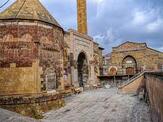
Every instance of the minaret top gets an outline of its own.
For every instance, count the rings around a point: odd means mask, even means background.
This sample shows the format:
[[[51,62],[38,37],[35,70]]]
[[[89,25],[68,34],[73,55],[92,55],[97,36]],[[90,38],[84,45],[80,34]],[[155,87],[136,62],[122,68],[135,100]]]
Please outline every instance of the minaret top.
[[[77,0],[77,12],[78,26],[78,32],[85,34],[87,34],[87,9],[86,0]]]

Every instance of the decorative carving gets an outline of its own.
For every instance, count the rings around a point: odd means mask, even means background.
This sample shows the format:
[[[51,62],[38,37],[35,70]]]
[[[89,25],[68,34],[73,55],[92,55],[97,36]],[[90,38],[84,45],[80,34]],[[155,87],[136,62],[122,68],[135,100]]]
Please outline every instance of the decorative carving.
[[[40,40],[41,46],[41,48],[46,50],[50,50],[59,51],[59,49],[58,45],[49,40],[47,37],[43,36],[43,38],[42,36]]]
[[[14,35],[8,34],[3,37],[3,42],[11,42],[15,41],[14,37],[12,36]]]
[[[41,43],[50,44],[52,45],[53,44],[52,41],[50,41],[47,37],[43,36],[44,37],[41,37],[40,41]]]
[[[20,41],[25,42],[32,42],[32,36],[29,34],[25,34],[21,37]]]

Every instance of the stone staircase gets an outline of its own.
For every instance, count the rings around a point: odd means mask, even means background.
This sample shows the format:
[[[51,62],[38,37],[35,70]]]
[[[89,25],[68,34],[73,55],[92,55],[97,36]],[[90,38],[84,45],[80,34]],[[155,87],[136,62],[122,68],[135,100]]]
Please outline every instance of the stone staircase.
[[[127,80],[120,85],[118,87],[119,90],[125,93],[136,93],[143,81],[145,72],[141,72],[135,75],[131,78]]]
[[[143,75],[144,75],[145,72],[142,72],[138,73],[129,79],[123,82],[118,88],[122,88],[128,85],[133,82],[137,79]]]

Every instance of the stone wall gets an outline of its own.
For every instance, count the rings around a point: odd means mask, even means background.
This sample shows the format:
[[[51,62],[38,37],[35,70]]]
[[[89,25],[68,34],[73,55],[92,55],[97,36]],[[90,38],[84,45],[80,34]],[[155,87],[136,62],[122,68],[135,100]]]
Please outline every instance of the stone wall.
[[[90,36],[83,34],[80,33],[74,30],[71,29],[67,31],[64,37],[65,38],[65,42],[67,42],[69,49],[68,47],[67,53],[68,51],[69,63],[70,63],[69,68],[70,69],[69,72],[71,75],[70,74],[69,79],[73,82],[69,82],[76,87],[79,87],[78,76],[77,63],[79,54],[83,53],[85,54],[88,66],[88,72],[89,78],[88,76],[87,86],[90,86],[98,83],[98,81],[97,77],[99,74],[99,57],[103,57],[98,55],[102,55],[102,52],[99,52],[99,48],[97,43],[94,43],[93,38],[90,37]]]
[[[112,53],[111,62],[112,60],[111,64],[114,66],[118,66],[116,67],[120,70],[122,69],[122,65],[123,59],[127,56],[131,56],[136,60],[137,64],[137,70],[141,71],[143,67],[147,70],[158,70],[158,66],[159,62],[161,63],[159,58],[159,54],[158,53],[147,49],[148,50],[138,50],[136,51],[132,50],[134,51],[118,52],[114,52]],[[150,61],[150,65],[149,63]]]
[[[92,76],[94,75],[90,76],[91,70],[90,60],[93,58],[93,47],[92,38],[86,35],[80,33],[74,30],[70,29],[65,36],[65,40],[70,48],[68,50],[68,54],[70,58],[70,62],[71,66],[70,69],[72,70],[68,73],[71,73],[71,77],[70,80],[72,81],[72,85],[76,86],[74,87],[79,87],[78,76],[77,63],[79,54],[83,52],[85,54],[87,62],[89,67],[88,66],[89,70],[89,78],[87,82],[89,84],[91,84],[91,81],[93,77]]]
[[[0,67],[9,67],[10,63],[16,63],[17,67],[24,67],[28,66],[28,67],[32,65],[32,61],[38,57],[38,52],[37,45],[33,42],[37,41],[37,36],[35,30],[37,29],[36,26],[33,26],[21,25],[21,23],[11,22],[6,22],[2,23],[1,21],[0,28],[0,63]]]
[[[41,84],[41,88],[42,92],[47,90],[47,85],[46,85],[48,74],[52,75],[53,74],[55,78],[54,83],[52,84],[56,84],[55,89],[64,84],[62,79],[63,75],[63,65],[64,37],[62,28],[49,24],[37,21],[24,20],[18,21],[14,20],[16,21],[9,21],[1,22],[0,25],[0,68],[9,68],[11,63],[15,63],[17,68],[18,67],[32,67],[32,63],[35,59],[39,60],[39,66],[42,67],[43,73],[41,76],[42,79]]]
[[[27,94],[40,93],[41,91],[41,79],[40,77],[42,73],[42,68],[39,67],[39,63],[40,62],[36,61],[32,64],[32,67],[16,67],[16,64],[14,63],[10,64],[10,67],[4,68],[0,68],[0,95],[19,94]]]
[[[43,113],[53,109],[57,109],[64,106],[65,103],[62,95],[57,93],[53,94],[42,93],[40,94],[35,94],[28,96],[30,95],[24,95],[0,96],[0,107],[11,111],[19,113],[23,115],[32,117],[38,119],[44,118],[43,117]]]
[[[151,108],[152,118],[153,122],[162,122],[163,120],[163,73],[147,73],[145,76],[146,83],[146,87],[149,98]]]
[[[133,93],[138,93],[138,90],[143,86],[144,76],[143,74],[142,76],[141,76],[134,80],[134,82],[131,82],[125,85],[126,86],[119,87],[120,91],[124,93],[130,93],[128,94]]]
[[[100,76],[103,75],[103,66],[104,62],[103,53],[104,48],[99,47],[98,51],[99,53],[98,52],[99,56],[99,63],[100,75],[99,73]]]
[[[140,76],[142,77],[137,78],[131,82],[123,86],[119,87],[120,91],[127,93],[138,93],[139,97],[144,98],[147,103],[148,101],[151,109],[151,115],[153,122],[162,122],[163,120],[163,72],[145,72],[145,73]]]
[[[46,77],[50,74],[54,74],[56,77],[56,79],[54,79],[54,83],[56,84],[55,89],[56,89],[60,86],[64,84],[61,82],[63,75],[63,62],[64,44],[64,39],[62,30],[57,28],[47,28],[47,30],[43,28],[40,27],[38,33],[40,34],[39,45],[39,53],[40,65],[43,69],[43,73],[42,77],[44,82],[43,81],[43,86],[42,91],[47,90],[46,85]]]
[[[163,59],[163,53],[150,48],[144,43],[137,43],[131,42],[127,42],[117,47],[113,47],[113,50],[111,56],[111,61],[109,63],[112,65],[110,66],[114,66],[118,69],[117,74],[126,74],[126,68],[123,67],[123,63],[124,59],[128,56],[132,57],[136,62],[136,71],[134,72],[140,72],[144,70],[149,71],[156,71],[160,70],[160,66],[162,65]]]

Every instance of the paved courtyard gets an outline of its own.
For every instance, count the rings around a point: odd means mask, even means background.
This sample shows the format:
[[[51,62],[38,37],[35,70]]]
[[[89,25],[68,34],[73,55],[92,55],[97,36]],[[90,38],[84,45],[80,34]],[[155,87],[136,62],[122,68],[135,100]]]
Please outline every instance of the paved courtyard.
[[[116,88],[112,88],[110,89],[101,89],[89,91],[86,91],[78,95],[74,95],[70,97],[66,98],[66,106],[56,111],[51,111],[45,114],[45,118],[41,121],[48,122],[151,122],[150,119],[150,115],[148,106],[143,102],[139,101],[137,97],[132,95],[130,95],[118,94]]]

